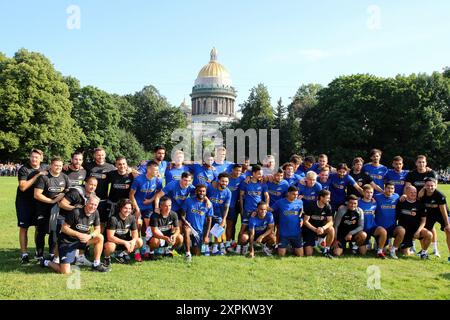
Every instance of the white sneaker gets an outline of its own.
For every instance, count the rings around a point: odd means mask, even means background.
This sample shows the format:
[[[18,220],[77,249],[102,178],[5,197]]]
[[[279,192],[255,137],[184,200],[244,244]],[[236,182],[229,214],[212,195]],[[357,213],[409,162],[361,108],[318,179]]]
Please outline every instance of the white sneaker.
[[[389,253],[391,258],[394,259],[398,259],[398,258],[394,249],[391,249]]]
[[[212,254],[215,255],[217,255],[219,252],[218,246],[213,246]]]
[[[440,258],[441,257],[439,251],[438,250],[434,250],[433,253],[434,256]]]
[[[241,245],[238,244],[235,249],[235,253],[239,255],[240,253],[241,255]]]
[[[244,247],[243,245],[242,251],[242,255],[247,255],[249,247],[249,245],[245,245]]]
[[[59,257],[54,257],[52,262],[56,264],[59,264],[60,262],[60,261]]]
[[[272,252],[270,248],[265,245],[264,244],[263,249],[262,247],[264,253],[268,256],[272,256]]]
[[[225,255],[226,253],[226,248],[224,244],[221,244],[220,247],[220,253],[221,255]]]
[[[94,264],[92,262],[88,260],[85,256],[79,256],[76,261],[76,265],[79,266],[86,266],[90,267]]]
[[[186,254],[185,257],[185,261],[188,262],[192,262],[192,256],[189,252],[189,254]]]

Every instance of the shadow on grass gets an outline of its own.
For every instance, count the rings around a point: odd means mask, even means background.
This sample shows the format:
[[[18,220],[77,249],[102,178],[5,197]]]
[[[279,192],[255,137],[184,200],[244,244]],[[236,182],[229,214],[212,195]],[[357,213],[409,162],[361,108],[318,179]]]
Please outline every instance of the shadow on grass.
[[[34,254],[30,254],[30,263],[23,265],[20,262],[21,253],[19,249],[0,249],[0,273],[11,272],[19,272],[27,274],[37,274],[53,272],[48,268],[42,268],[34,258]],[[34,248],[30,248],[29,252],[34,252]]]
[[[440,274],[440,276],[447,280],[450,280],[450,273],[442,273],[444,274]]]

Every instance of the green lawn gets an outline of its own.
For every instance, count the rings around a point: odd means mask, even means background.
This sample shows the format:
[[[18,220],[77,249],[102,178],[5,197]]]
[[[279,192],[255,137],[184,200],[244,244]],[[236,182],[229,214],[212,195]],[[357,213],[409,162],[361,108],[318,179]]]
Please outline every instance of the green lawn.
[[[258,257],[252,260],[241,256],[205,257],[194,258],[192,265],[187,265],[181,256],[171,259],[127,265],[114,264],[111,273],[101,274],[82,269],[80,276],[80,289],[69,289],[67,283],[77,275],[64,276],[53,273],[34,264],[23,266],[19,265],[18,233],[14,204],[17,182],[16,178],[0,177],[0,220],[2,227],[0,234],[0,299],[254,299],[450,299],[450,266],[447,262],[447,251],[443,232],[439,232],[441,259],[432,258],[428,261],[422,261],[416,257],[401,258],[397,261],[388,259],[383,261],[370,257],[347,257],[331,260],[320,257],[306,258],[287,257],[280,260],[272,257]],[[367,289],[367,268],[373,264],[381,269],[381,290]],[[440,187],[450,199],[450,185]],[[33,230],[30,233],[32,239]]]

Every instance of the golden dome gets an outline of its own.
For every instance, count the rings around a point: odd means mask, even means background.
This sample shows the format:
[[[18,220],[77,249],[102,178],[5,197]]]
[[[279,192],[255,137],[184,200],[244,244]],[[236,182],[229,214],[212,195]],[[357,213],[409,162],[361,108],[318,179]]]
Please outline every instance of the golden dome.
[[[215,47],[211,50],[210,55],[211,59],[210,59],[209,63],[204,66],[199,72],[197,77],[196,84],[218,84],[231,85],[230,75],[226,68],[217,61],[217,55],[218,53]]]
[[[220,77],[224,76],[229,77],[229,74],[225,67],[216,61],[210,61],[209,63],[202,68],[198,74],[198,77]]]

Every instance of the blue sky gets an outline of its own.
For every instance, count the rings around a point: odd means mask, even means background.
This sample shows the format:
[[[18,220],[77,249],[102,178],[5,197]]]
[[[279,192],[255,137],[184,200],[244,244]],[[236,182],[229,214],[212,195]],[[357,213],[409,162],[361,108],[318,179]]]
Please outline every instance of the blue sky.
[[[197,73],[209,60],[209,52],[214,45],[219,51],[219,60],[229,71],[238,94],[237,102],[241,103],[248,97],[249,89],[259,83],[267,85],[274,105],[280,96],[286,104],[300,85],[313,82],[325,85],[339,75],[357,73],[369,73],[381,76],[438,71],[450,63],[450,0],[437,0],[428,2],[407,0],[385,1],[346,0],[338,1],[293,1],[241,0],[215,1],[210,0],[140,1],[73,0],[69,1],[14,1],[0,0],[0,51],[11,57],[21,47],[45,54],[64,75],[71,75],[79,79],[82,85],[94,85],[109,92],[122,94],[138,92],[144,85],[153,84],[172,104],[179,105],[184,97],[188,99]],[[69,29],[66,23],[71,14],[66,11],[71,4],[80,8],[80,29]]]

